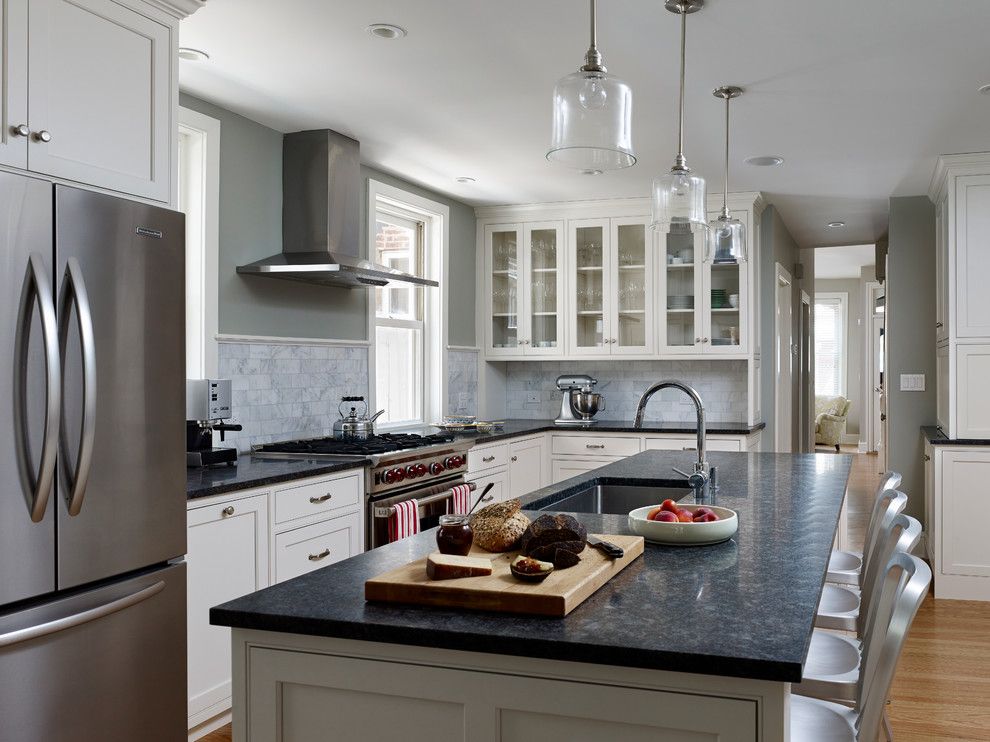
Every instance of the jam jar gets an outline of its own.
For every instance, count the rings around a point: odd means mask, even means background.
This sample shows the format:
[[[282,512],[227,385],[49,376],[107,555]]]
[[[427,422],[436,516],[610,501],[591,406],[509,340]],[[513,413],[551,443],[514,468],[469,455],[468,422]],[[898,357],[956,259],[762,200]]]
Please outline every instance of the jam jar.
[[[460,515],[448,514],[440,516],[439,527],[436,538],[439,551],[444,554],[457,555],[468,555],[473,541],[473,533],[467,515]]]

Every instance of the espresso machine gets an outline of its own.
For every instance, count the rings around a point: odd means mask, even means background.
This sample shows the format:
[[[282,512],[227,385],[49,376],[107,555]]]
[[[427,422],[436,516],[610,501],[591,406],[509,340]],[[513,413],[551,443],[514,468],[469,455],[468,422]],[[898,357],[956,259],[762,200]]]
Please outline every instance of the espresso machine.
[[[586,375],[562,375],[557,378],[556,383],[557,387],[562,393],[561,411],[554,422],[558,425],[588,426],[596,422],[593,418],[596,413],[605,408],[605,401],[602,395],[594,392],[594,387],[598,383],[596,379]]]
[[[235,466],[237,462],[237,449],[231,446],[213,446],[213,431],[219,432],[222,443],[225,432],[242,430],[241,424],[230,424],[223,421],[231,419],[231,381],[227,379],[186,379],[187,457],[187,467],[205,467],[221,465]]]

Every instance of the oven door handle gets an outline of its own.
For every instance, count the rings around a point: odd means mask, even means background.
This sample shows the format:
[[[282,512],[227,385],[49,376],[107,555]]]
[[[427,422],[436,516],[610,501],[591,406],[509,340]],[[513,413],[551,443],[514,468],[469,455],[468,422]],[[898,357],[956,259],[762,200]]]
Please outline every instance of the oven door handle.
[[[428,496],[418,501],[419,507],[433,504],[448,499],[453,496],[453,488]],[[388,519],[395,511],[395,507],[391,505],[387,506],[379,507],[374,507],[374,517],[377,519]],[[471,491],[476,491],[477,485],[473,482],[463,482],[468,486]]]

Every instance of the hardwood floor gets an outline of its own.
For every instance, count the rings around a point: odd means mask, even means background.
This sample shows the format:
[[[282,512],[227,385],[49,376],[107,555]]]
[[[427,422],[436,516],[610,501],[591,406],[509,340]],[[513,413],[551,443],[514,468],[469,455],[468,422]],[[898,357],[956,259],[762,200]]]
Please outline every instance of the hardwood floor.
[[[936,602],[930,595],[923,604],[913,625],[900,661],[891,694],[889,713],[896,742],[933,742],[937,740],[984,742],[990,739],[990,603],[940,600]],[[878,457],[866,454],[856,454],[847,492],[850,538],[854,548],[861,548],[864,529],[880,474]],[[229,725],[203,738],[204,742],[231,742],[231,730]]]

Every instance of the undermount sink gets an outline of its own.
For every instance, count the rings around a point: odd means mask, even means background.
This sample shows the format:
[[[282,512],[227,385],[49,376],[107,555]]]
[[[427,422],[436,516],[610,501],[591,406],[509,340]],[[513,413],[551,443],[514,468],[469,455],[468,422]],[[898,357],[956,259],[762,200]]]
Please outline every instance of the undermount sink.
[[[693,497],[693,491],[685,482],[675,481],[658,486],[616,485],[596,485],[541,508],[545,511],[624,515],[635,509],[651,505],[658,505],[666,499],[680,500]]]

